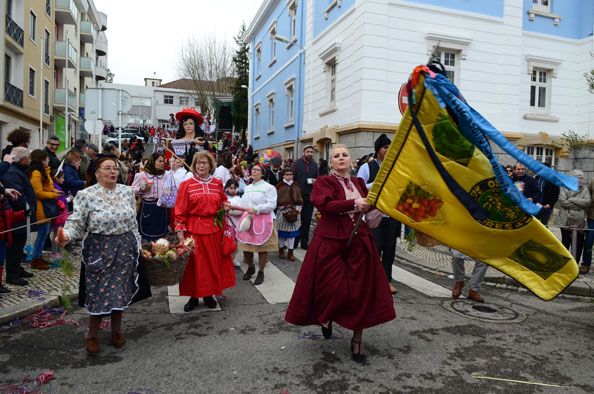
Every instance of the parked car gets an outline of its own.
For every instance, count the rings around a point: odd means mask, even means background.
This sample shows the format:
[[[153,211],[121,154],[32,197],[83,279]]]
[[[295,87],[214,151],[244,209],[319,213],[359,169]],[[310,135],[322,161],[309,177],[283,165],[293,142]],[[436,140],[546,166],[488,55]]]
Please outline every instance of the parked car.
[[[109,133],[108,138],[104,140],[104,144],[107,143],[113,143],[117,146],[119,137],[118,133]],[[123,131],[121,134],[122,143],[125,140],[129,141],[135,134]]]

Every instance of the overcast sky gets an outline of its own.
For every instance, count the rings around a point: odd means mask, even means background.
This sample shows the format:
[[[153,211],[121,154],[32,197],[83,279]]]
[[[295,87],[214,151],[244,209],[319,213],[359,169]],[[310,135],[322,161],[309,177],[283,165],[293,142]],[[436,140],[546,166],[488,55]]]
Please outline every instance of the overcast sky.
[[[145,77],[153,77],[153,73],[165,83],[179,78],[176,65],[179,48],[192,36],[198,39],[202,36],[214,33],[221,39],[226,39],[235,48],[233,38],[239,31],[243,20],[248,26],[258,10],[263,0],[169,0],[165,1],[147,0],[94,0],[97,9],[107,15],[108,67],[115,75],[113,83],[143,85]]]

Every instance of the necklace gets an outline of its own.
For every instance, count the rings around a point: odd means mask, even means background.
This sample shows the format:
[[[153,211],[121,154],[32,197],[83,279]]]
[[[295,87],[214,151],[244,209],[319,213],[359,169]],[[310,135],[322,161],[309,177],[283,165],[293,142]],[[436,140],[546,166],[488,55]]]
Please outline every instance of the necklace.
[[[351,180],[349,179],[351,178],[341,176],[334,172],[331,174],[336,177],[342,184],[344,184],[348,191],[354,192],[354,188]]]
[[[113,206],[119,204],[121,200],[121,196],[117,193],[116,194],[116,189],[112,190],[114,191],[108,190],[109,191],[111,195],[115,195],[115,198],[108,198],[105,192],[107,190],[105,187],[101,186],[101,194],[102,198],[106,204]]]

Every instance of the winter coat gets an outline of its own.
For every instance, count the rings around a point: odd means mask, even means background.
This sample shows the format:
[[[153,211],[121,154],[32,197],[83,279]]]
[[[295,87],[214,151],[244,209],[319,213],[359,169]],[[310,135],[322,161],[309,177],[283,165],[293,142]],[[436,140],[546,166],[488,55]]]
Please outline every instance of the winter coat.
[[[49,179],[47,183],[42,183],[42,176],[39,170],[34,170],[31,174],[30,182],[35,192],[37,199],[37,221],[40,223],[45,223],[49,221],[46,216],[42,204],[42,200],[57,199],[60,195],[55,189],[51,176],[50,172],[51,170],[49,166],[44,169]]]
[[[19,163],[13,163],[4,175],[0,176],[0,180],[3,184],[5,188],[12,188],[20,192],[21,196],[17,200],[13,200],[10,202],[14,212],[26,210],[26,203],[28,203],[32,212],[31,219],[31,223],[36,222],[36,216],[37,200],[35,192],[27,174],[28,172],[28,167],[20,165]],[[19,227],[26,224],[26,220],[11,223],[13,227]],[[26,229],[25,228],[16,230],[12,234],[22,234],[26,233]]]
[[[80,179],[79,174],[75,167],[68,163],[64,163],[63,169],[64,175],[64,181],[62,185],[63,189],[66,194],[70,193],[74,198],[78,191],[83,189],[86,185],[85,181]]]
[[[558,202],[559,208],[559,213],[555,222],[555,224],[562,227],[575,226],[580,228],[584,227],[586,220],[586,211],[591,202],[591,198],[590,193],[587,187],[582,186],[575,192],[565,188],[561,189]]]

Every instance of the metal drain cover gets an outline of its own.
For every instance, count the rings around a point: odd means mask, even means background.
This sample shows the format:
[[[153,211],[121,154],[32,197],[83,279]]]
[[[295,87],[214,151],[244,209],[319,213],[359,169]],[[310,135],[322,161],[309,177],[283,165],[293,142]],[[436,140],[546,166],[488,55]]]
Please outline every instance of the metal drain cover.
[[[527,318],[524,314],[517,312],[510,308],[494,304],[478,304],[472,301],[466,300],[447,300],[441,305],[446,309],[450,311],[464,316],[470,318],[487,322],[506,323],[519,323],[525,320]]]

